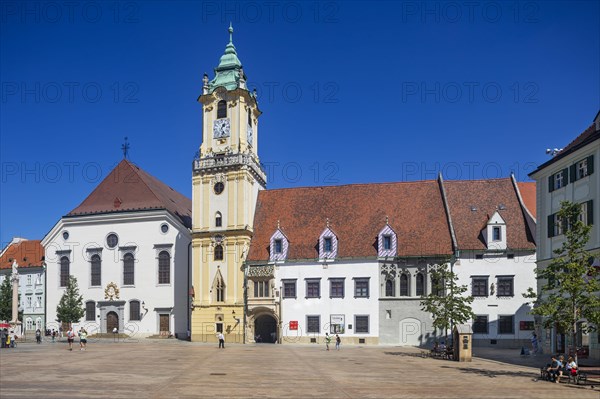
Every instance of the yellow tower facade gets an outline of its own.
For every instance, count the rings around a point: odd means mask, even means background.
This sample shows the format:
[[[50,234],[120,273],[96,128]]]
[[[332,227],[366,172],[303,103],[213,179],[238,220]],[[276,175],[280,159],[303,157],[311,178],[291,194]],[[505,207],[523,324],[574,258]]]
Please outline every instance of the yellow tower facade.
[[[255,94],[247,90],[245,74],[232,41],[233,28],[229,27],[230,40],[215,72],[215,77],[211,80],[204,74],[202,93],[197,100],[202,104],[203,114],[202,142],[198,156],[193,165],[192,216],[192,243],[191,340],[201,342],[215,342],[220,331],[224,334],[226,342],[243,342],[244,320],[244,263],[253,232],[253,220],[258,191],[266,187],[266,176],[260,165],[257,148],[259,110]]]

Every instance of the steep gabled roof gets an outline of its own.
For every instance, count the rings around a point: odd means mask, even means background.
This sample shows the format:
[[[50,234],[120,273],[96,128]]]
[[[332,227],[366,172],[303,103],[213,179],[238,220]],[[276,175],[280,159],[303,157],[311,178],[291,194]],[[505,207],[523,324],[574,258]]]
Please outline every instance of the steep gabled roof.
[[[529,229],[514,187],[510,178],[500,179],[459,181],[444,181],[449,209],[451,214],[458,247],[461,250],[483,250],[487,247],[480,233],[496,210],[506,222],[507,236],[507,245],[509,249],[535,249],[533,234]]]
[[[518,182],[518,187],[524,204],[534,218],[536,217],[536,209],[537,205],[536,200],[536,182]]]
[[[84,215],[149,210],[166,209],[181,220],[186,227],[191,228],[191,200],[144,171],[124,158],[80,205],[65,216],[70,217]]]
[[[14,240],[2,251],[2,255],[0,257],[0,269],[10,269],[12,266],[13,260],[16,260],[19,267],[39,267],[43,265],[44,250],[40,240],[31,240],[22,239],[18,240]]]
[[[269,261],[269,239],[277,227],[278,220],[290,243],[287,259],[314,259],[318,257],[317,246],[318,240],[329,218],[330,228],[336,233],[339,243],[338,258],[377,258],[376,240],[379,232],[386,223],[386,215],[398,238],[398,255],[406,256],[452,255],[452,243],[438,181],[346,185],[342,186],[310,187],[260,191],[255,214],[254,233],[247,261]]]

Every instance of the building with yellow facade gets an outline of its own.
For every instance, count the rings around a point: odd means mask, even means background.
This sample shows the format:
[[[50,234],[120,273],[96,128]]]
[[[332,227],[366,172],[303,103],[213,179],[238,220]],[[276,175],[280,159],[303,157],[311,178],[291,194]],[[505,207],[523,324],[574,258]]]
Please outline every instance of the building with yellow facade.
[[[258,158],[258,119],[261,113],[258,107],[256,94],[249,91],[246,85],[247,80],[232,40],[233,28],[229,27],[230,39],[211,80],[204,74],[202,93],[198,99],[203,109],[202,142],[198,156],[193,165],[192,192],[193,211],[192,242],[193,272],[191,294],[191,340],[201,342],[217,342],[217,333],[222,332],[227,342],[244,342],[244,262],[253,232],[253,219],[258,192],[266,187],[266,177]]]

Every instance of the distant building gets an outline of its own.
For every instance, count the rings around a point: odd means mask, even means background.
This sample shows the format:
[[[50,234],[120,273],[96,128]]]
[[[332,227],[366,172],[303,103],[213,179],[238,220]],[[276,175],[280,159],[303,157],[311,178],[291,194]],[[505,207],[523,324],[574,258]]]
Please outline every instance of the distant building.
[[[61,218],[43,240],[46,253],[48,281],[48,319],[58,329],[56,308],[65,290],[70,275],[76,277],[84,301],[85,315],[75,327],[84,326],[91,333],[110,333],[115,329],[131,336],[176,335],[180,338],[187,338],[189,327],[189,314],[188,289],[190,285],[191,265],[190,251],[191,201],[124,158],[80,205]]]
[[[23,311],[22,328],[26,334],[34,334],[37,329],[44,331],[46,324],[46,272],[44,258],[44,251],[40,240],[29,240],[21,238],[15,238],[0,252],[0,283],[11,276],[13,260],[18,263],[19,283],[19,289],[20,301],[19,306]]]
[[[600,159],[600,111],[596,116],[594,123],[565,147],[557,152],[551,159],[538,167],[530,176],[537,181],[537,210],[539,217],[536,234],[538,246],[537,255],[537,268],[545,268],[556,255],[552,252],[560,247],[564,241],[564,229],[557,216],[562,201],[567,200],[581,205],[581,217],[584,222],[592,227],[586,250],[597,254],[600,249],[600,225],[597,218],[600,213],[600,181],[598,169],[598,159]],[[568,349],[567,336],[556,329],[543,331],[540,337],[544,350],[554,353],[565,353]],[[589,334],[580,334],[577,338],[577,345],[589,350],[589,356],[600,360],[600,339],[597,331]],[[600,267],[598,256],[593,262]]]

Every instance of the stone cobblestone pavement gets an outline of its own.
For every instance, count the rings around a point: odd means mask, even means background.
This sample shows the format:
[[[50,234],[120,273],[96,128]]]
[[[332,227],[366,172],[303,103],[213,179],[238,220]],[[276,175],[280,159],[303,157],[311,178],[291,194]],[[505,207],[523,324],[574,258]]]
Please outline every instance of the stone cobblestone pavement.
[[[167,340],[142,340],[130,342],[114,342],[110,340],[98,340],[89,344],[87,351],[74,350],[69,352],[65,343],[22,344],[14,349],[0,350],[0,398],[267,398],[536,398],[559,398],[570,397],[599,399],[600,387],[591,385],[579,386],[538,381],[540,365],[545,363],[546,356],[526,360],[525,364],[510,364],[512,352],[498,351],[499,356],[494,360],[493,351],[485,351],[486,358],[476,357],[469,364],[421,357],[420,349],[403,347],[375,347],[343,346],[341,351],[325,351],[323,345],[229,345],[223,350],[213,345]]]

